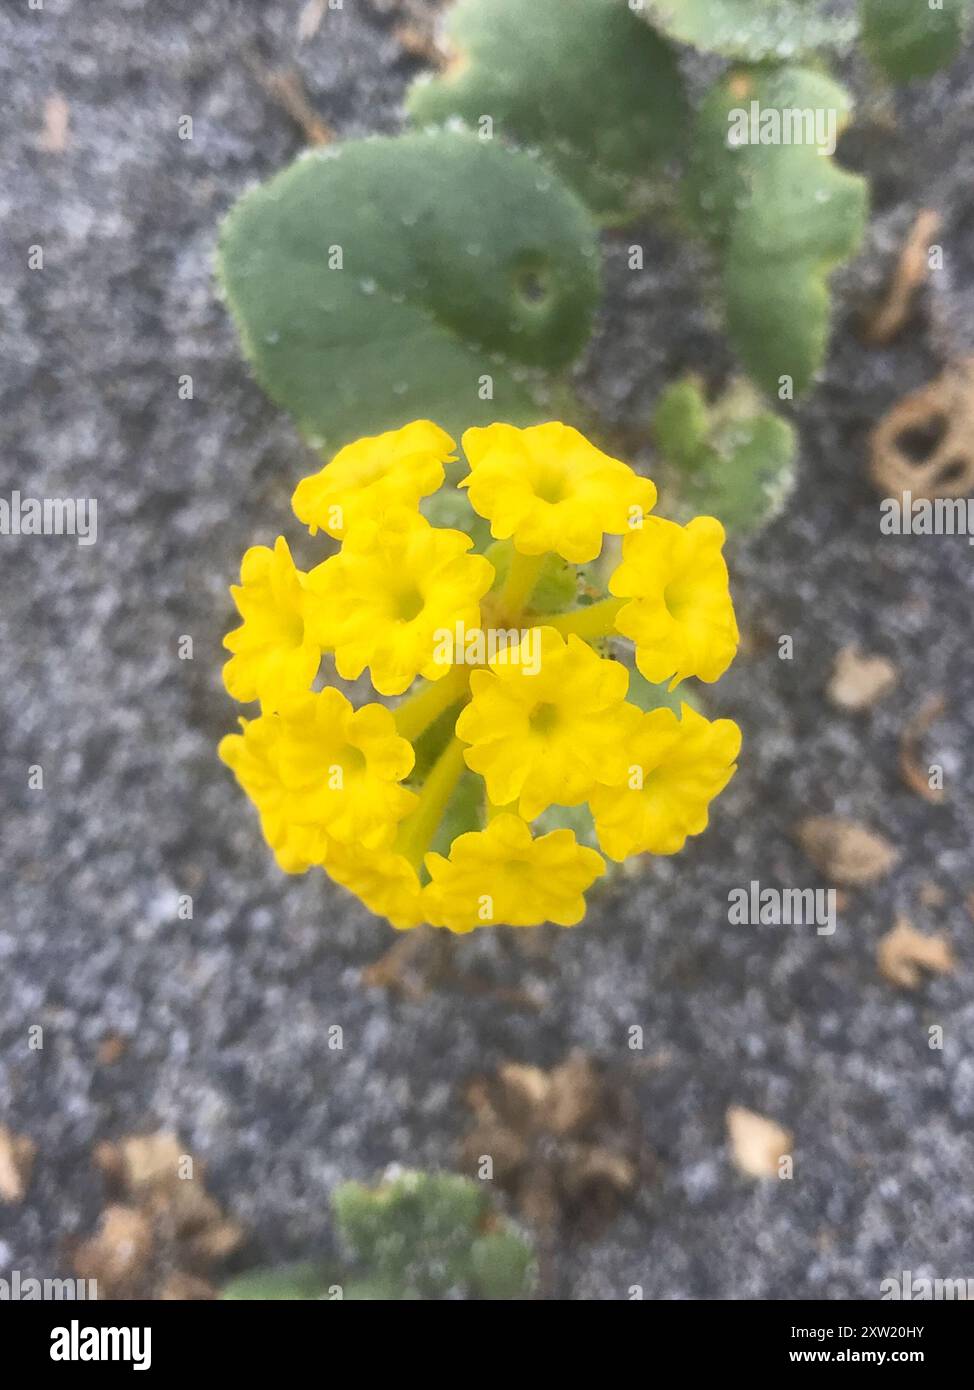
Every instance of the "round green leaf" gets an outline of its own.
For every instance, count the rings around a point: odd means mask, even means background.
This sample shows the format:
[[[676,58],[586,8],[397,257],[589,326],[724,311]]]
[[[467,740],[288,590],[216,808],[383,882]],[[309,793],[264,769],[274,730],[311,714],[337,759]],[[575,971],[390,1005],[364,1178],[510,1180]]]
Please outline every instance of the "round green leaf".
[[[545,374],[568,365],[588,339],[599,290],[598,244],[594,224],[578,198],[535,158],[465,132],[447,131],[360,140],[315,151],[239,201],[222,226],[218,269],[249,360],[269,396],[290,411],[314,447],[331,447],[420,418],[431,418],[456,436],[466,427],[499,419],[522,425],[544,418]]]
[[[837,16],[829,0],[639,0],[636,8],[643,11],[652,24],[674,39],[704,51],[757,62],[768,59],[789,60],[809,51],[823,47],[842,48],[854,42],[858,27],[855,19]]]
[[[941,8],[933,8],[924,0],[861,0],[864,45],[875,63],[896,82],[904,82],[916,77],[926,77],[952,62],[961,47],[971,11],[971,0],[942,0]]]
[[[335,1271],[314,1263],[308,1263],[253,1271],[234,1279],[223,1288],[220,1299],[234,1301],[311,1301],[328,1300],[330,1287],[341,1285],[342,1281]]]
[[[682,83],[672,48],[621,0],[461,0],[447,14],[447,39],[457,58],[442,76],[419,79],[407,98],[412,121],[427,126],[460,115],[472,128],[489,118],[494,135],[541,148],[546,159],[600,216],[615,220],[632,213],[646,200],[648,175],[679,148],[687,118]]]
[[[720,247],[724,260],[724,287],[729,335],[751,376],[771,394],[777,394],[782,378],[790,378],[796,394],[807,386],[824,359],[830,324],[829,278],[833,270],[857,250],[866,224],[868,196],[865,180],[839,168],[831,158],[837,138],[848,121],[852,102],[843,88],[823,74],[808,68],[738,69],[720,81],[701,106],[688,184],[690,213],[700,230]]]

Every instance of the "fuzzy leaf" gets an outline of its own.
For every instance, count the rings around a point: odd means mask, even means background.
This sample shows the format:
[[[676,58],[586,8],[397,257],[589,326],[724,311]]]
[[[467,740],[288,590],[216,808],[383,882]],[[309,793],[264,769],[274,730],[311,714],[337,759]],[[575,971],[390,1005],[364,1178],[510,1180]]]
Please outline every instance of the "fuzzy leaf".
[[[714,514],[733,535],[755,530],[779,513],[794,485],[795,431],[789,423],[766,408],[753,388],[746,382],[735,382],[713,406],[709,405],[699,382],[692,377],[669,388],[661,398],[654,421],[654,438],[672,473],[673,490],[679,500],[681,514]]]
[[[471,1249],[471,1270],[473,1286],[480,1297],[495,1300],[523,1299],[529,1296],[535,1283],[537,1272],[532,1250],[525,1240],[512,1229],[491,1232],[476,1239]]]
[[[678,149],[687,118],[681,77],[671,47],[622,0],[460,0],[447,15],[447,38],[458,57],[441,77],[419,79],[408,97],[408,111],[414,122],[426,126],[459,116],[474,128],[485,115],[493,121],[493,136],[540,148],[548,162],[603,219],[620,220],[631,215],[647,202],[647,176]]]
[[[682,703],[689,703],[694,709],[698,708],[697,698],[692,693],[693,687],[684,682],[671,692],[667,684],[654,684],[647,681],[638,670],[631,669],[627,701],[647,713],[660,708],[668,708],[679,716]]]
[[[481,829],[483,825],[485,807],[483,779],[468,771],[462,774],[430,845],[430,850],[448,858],[453,841],[460,835]],[[455,708],[452,712],[455,725],[457,714]]]
[[[537,614],[549,615],[564,612],[577,601],[579,584],[577,568],[565,561],[558,554],[551,553],[545,557],[530,599],[530,609]],[[496,579],[493,586],[494,592],[502,588],[509,572],[514,547],[511,541],[493,541],[484,553],[496,571]]]
[[[329,1289],[342,1282],[336,1271],[321,1265],[306,1263],[254,1271],[234,1279],[224,1287],[220,1299],[233,1301],[320,1300],[328,1301]]]
[[[773,133],[776,112],[785,132],[783,112],[808,112],[819,118],[825,152],[849,119],[850,99],[843,88],[818,71],[789,67],[779,69],[742,69],[731,73],[713,89],[701,108],[688,186],[690,211],[698,227],[720,248],[723,258],[723,283],[729,336],[751,376],[771,394],[778,394],[780,377],[791,377],[796,394],[806,387],[824,360],[830,328],[829,274],[857,250],[866,224],[868,195],[865,180],[838,168],[816,143],[753,143],[748,114],[756,102],[763,128]]]
[[[652,24],[670,37],[704,51],[756,62],[769,59],[788,60],[817,48],[843,48],[854,42],[858,27],[856,20],[831,14],[829,0],[645,0],[639,7]]]
[[[943,8],[933,9],[923,0],[861,0],[863,43],[873,61],[896,82],[904,82],[916,77],[926,77],[952,62],[961,47],[971,12],[971,0],[943,0]]]
[[[254,374],[274,400],[290,411],[314,448],[331,448],[416,418],[431,418],[456,435],[465,427],[501,418],[521,425],[543,419],[544,374],[568,365],[588,338],[599,289],[598,248],[594,224],[577,197],[535,159],[468,134],[453,131],[359,140],[310,154],[238,202],[222,226],[219,253],[220,274]],[[481,377],[493,378],[493,400],[480,400]]]
[[[354,1182],[342,1183],[334,1192],[332,1202],[337,1230],[354,1263],[372,1279],[395,1289],[398,1297],[436,1297],[469,1280],[472,1245],[486,1210],[486,1197],[478,1184],[455,1174],[410,1172],[373,1190]]]

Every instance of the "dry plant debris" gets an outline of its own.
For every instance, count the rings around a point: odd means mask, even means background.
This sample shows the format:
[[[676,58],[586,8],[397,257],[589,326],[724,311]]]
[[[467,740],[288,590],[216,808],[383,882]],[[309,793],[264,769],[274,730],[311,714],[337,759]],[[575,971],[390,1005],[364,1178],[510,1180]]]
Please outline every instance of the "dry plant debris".
[[[900,859],[899,851],[885,838],[856,821],[835,815],[805,818],[796,828],[797,840],[812,863],[834,883],[846,887],[856,887],[870,884],[886,876]]]
[[[897,669],[887,658],[876,655],[864,655],[857,646],[851,645],[841,649],[836,656],[833,670],[826,692],[832,704],[844,710],[857,712],[869,709],[895,687],[898,677]]]
[[[70,109],[66,100],[60,93],[55,92],[48,97],[44,105],[43,128],[38,141],[38,148],[45,153],[56,154],[64,154],[70,143]]]
[[[906,786],[931,804],[940,804],[944,799],[945,794],[943,788],[930,785],[930,768],[922,763],[920,757],[920,745],[926,733],[944,712],[947,703],[941,694],[929,696],[917,713],[907,724],[901,733],[899,751],[899,766],[902,779]]]
[[[933,908],[939,908],[944,906],[947,900],[947,895],[943,889],[931,880],[925,880],[921,886],[919,892],[919,900],[924,907]]]
[[[306,42],[316,35],[321,25],[327,6],[327,0],[306,0],[298,19],[298,36],[299,42]]]
[[[201,1166],[195,1162],[175,1135],[162,1132],[146,1137],[132,1137],[115,1144],[101,1144],[95,1152],[95,1162],[104,1177],[112,1199],[103,1212],[97,1231],[74,1251],[74,1269],[77,1277],[97,1280],[100,1298],[213,1298],[217,1293],[208,1276],[242,1243],[243,1232],[205,1191]]]
[[[917,499],[964,498],[974,489],[974,357],[948,368],[939,378],[904,398],[879,422],[870,439],[870,471],[873,482],[882,496],[898,496],[908,490]]]
[[[562,1223],[574,1223],[587,1236],[602,1228],[652,1165],[640,1142],[638,1118],[628,1096],[612,1085],[588,1056],[578,1051],[550,1070],[514,1063],[503,1064],[493,1077],[476,1079],[468,1088],[465,1099],[473,1113],[473,1125],[462,1144],[462,1158],[465,1169],[477,1174],[485,1157],[492,1159],[494,1180],[512,1197],[522,1217],[546,1238]]]
[[[447,64],[448,56],[439,40],[439,24],[441,12],[445,7],[445,0],[370,0],[373,9],[383,15],[393,17],[395,21],[393,31],[395,38],[406,51],[433,67],[442,68]]]
[[[299,72],[295,68],[279,69],[270,69],[253,53],[247,56],[247,64],[267,94],[291,119],[302,131],[311,146],[321,146],[331,143],[335,139],[333,130],[318,114],[307,95]]]
[[[489,996],[499,1005],[538,1013],[545,1001],[526,987],[504,988],[458,968],[456,964],[456,940],[451,934],[424,925],[405,932],[376,960],[362,969],[362,981],[365,987],[386,989],[392,995],[414,1002],[421,1000],[433,990],[451,988],[473,996]]]
[[[129,1044],[128,1039],[116,1033],[110,1033],[105,1036],[99,1044],[96,1054],[96,1060],[99,1066],[113,1066],[121,1060],[128,1050]]]
[[[910,232],[902,248],[892,277],[884,298],[865,326],[864,338],[869,344],[887,345],[900,334],[907,325],[917,292],[928,280],[930,268],[930,250],[942,224],[940,214],[932,209],[922,209],[917,215]]]
[[[877,948],[877,960],[880,973],[890,983],[901,988],[916,989],[922,984],[924,971],[937,974],[951,974],[955,967],[955,957],[949,941],[942,935],[926,935],[918,932],[907,918],[900,915],[891,931],[881,938]]]
[[[35,1142],[26,1136],[16,1135],[4,1126],[0,1126],[0,1202],[15,1204],[23,1200],[28,1186],[37,1150]]]
[[[731,1155],[735,1165],[742,1174],[753,1178],[778,1177],[780,1160],[792,1151],[793,1135],[778,1124],[746,1108],[734,1105],[729,1107],[726,1113],[726,1122]]]

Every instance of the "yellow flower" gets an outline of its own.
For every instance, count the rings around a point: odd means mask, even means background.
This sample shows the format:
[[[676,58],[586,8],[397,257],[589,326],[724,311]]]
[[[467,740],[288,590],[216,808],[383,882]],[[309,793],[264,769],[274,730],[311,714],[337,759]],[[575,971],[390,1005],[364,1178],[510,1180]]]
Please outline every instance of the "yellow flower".
[[[598,787],[590,802],[601,847],[610,858],[620,861],[631,855],[646,852],[669,855],[681,851],[688,836],[701,833],[707,826],[709,804],[725,787],[734,774],[741,741],[741,733],[735,722],[725,719],[710,722],[684,703],[679,721],[673,711],[663,708],[644,714],[627,748],[631,772],[624,787]]]
[[[373,685],[383,695],[401,694],[419,673],[433,681],[447,674],[451,665],[442,659],[443,633],[453,634],[458,622],[467,630],[480,629],[480,600],[495,580],[494,568],[482,555],[468,555],[473,540],[459,531],[433,527],[420,515],[397,508],[379,524],[361,524],[347,538],[340,553],[315,568],[307,578],[309,626],[324,648],[334,648],[337,669],[342,678],[354,680],[368,665]]]
[[[623,560],[609,581],[610,592],[617,597],[633,599],[616,616],[616,629],[636,642],[636,666],[649,682],[658,684],[671,679],[671,689],[685,678],[694,676],[709,683],[717,680],[732,662],[740,639],[730,595],[727,567],[721,552],[726,533],[718,520],[702,515],[683,526],[657,518],[647,518],[641,529],[635,530],[623,542]]]
[[[391,844],[399,822],[416,805],[416,795],[399,785],[414,767],[413,747],[397,735],[391,711],[374,703],[355,710],[340,692],[331,688],[284,701],[279,712],[242,722],[243,734],[227,736],[220,745],[220,756],[233,768],[242,786],[257,806],[266,838],[274,849],[312,864],[326,859],[329,839],[374,850]]]
[[[550,807],[588,805],[604,854],[619,860],[636,853],[674,854],[707,824],[709,803],[732,777],[741,734],[728,719],[710,723],[684,704],[681,719],[665,708],[644,714],[626,700],[630,673],[601,646],[619,632],[635,641],[637,666],[648,681],[716,680],[733,658],[738,639],[718,521],[702,516],[684,527],[647,515],[656,501],[655,486],[563,424],[469,429],[462,437],[470,472],[449,502],[451,517],[464,496],[499,541],[497,568],[474,548],[463,522],[455,530],[430,525],[419,504],[442,485],[454,442],[429,420],[349,445],[294,492],[294,508],[301,520],[340,541],[340,550],[306,575],[296,568],[285,541],[247,551],[233,595],[243,622],[227,636],[226,687],[237,700],[260,700],[261,714],[221,741],[220,753],[257,809],[264,834],[282,871],[299,874],[316,865],[400,930],[426,922],[461,933],[486,924],[576,924],[585,914],[584,894],[605,870],[605,859],[566,829],[533,834],[529,823]],[[427,679],[392,711],[374,702],[357,709],[334,687],[314,692],[323,651],[345,681],[368,675],[380,695],[401,696],[420,676]],[[604,594],[596,567],[583,577],[569,572],[563,596],[547,583],[551,565],[587,564],[601,553],[606,535],[624,535],[621,560]],[[564,609],[580,582],[590,603]],[[457,824],[481,824],[486,828],[457,835]]]
[[[479,515],[490,520],[492,535],[499,540],[513,537],[515,548],[524,555],[537,556],[552,550],[571,563],[586,563],[598,557],[605,533],[622,535],[655,506],[656,486],[623,463],[599,451],[574,428],[555,422],[521,429],[504,424],[466,430],[461,442],[472,472],[459,485],[467,487],[471,505]]]
[[[426,920],[424,893],[415,869],[403,855],[386,850],[367,850],[360,847],[333,843],[329,848],[324,863],[325,869],[335,881],[358,897],[370,911],[386,918],[397,929],[413,928]]]
[[[484,925],[534,926],[548,920],[567,927],[578,923],[585,914],[584,892],[605,869],[604,861],[596,851],[579,845],[570,829],[555,830],[534,840],[526,823],[517,816],[506,812],[497,815],[483,831],[469,832],[455,838],[448,859],[434,852],[425,856],[432,881],[426,891],[430,922],[459,933]]]
[[[629,674],[619,663],[600,657],[575,634],[566,639],[550,627],[531,629],[521,643],[494,657],[488,671],[473,671],[470,683],[472,698],[457,720],[456,734],[471,747],[464,752],[467,766],[484,777],[491,802],[504,806],[519,800],[519,813],[529,821],[553,804],[571,806],[584,802],[599,783],[622,783],[629,763],[624,744],[640,714],[625,702]]]
[[[295,821],[289,794],[280,777],[276,764],[280,724],[277,715],[264,715],[254,720],[239,719],[242,734],[227,735],[221,740],[218,751],[220,757],[233,771],[239,784],[258,810],[262,831],[281,868],[287,873],[304,873],[324,857],[325,838],[320,828]]]
[[[224,637],[224,646],[234,654],[223,668],[224,684],[231,697],[244,703],[260,699],[266,708],[273,708],[280,697],[309,690],[318,670],[321,654],[319,646],[307,637],[304,618],[304,574],[295,567],[286,540],[278,536],[273,550],[259,545],[246,550],[241,567],[241,584],[230,589],[244,623]]]
[[[421,498],[437,491],[444,479],[444,466],[455,450],[454,440],[431,421],[419,420],[395,431],[361,439],[344,447],[321,471],[302,480],[293,494],[292,504],[295,514],[315,535],[319,528],[339,540],[360,519],[376,520],[389,505],[417,506]]]

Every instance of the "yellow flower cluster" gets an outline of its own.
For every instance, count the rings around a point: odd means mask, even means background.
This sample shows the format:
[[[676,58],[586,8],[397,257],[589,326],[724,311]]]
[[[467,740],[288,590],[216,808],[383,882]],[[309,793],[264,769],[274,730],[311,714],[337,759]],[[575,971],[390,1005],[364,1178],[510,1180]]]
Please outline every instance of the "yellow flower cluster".
[[[493,542],[479,554],[470,535],[428,520],[455,456],[455,442],[432,422],[421,421],[348,446],[295,490],[292,507],[313,535],[322,530],[341,547],[307,573],[297,568],[285,540],[247,551],[232,594],[242,621],[226,638],[225,688],[240,703],[259,702],[259,713],[222,741],[220,753],[259,812],[263,833],[283,870],[298,873],[317,865],[399,929],[425,922],[462,933],[482,925],[576,924],[585,914],[585,892],[613,861],[641,853],[672,854],[707,826],[709,805],[734,774],[741,733],[729,719],[708,720],[683,701],[678,718],[663,693],[648,712],[628,700],[630,672],[616,654],[631,639],[637,671],[652,685],[718,680],[733,659],[738,640],[719,522],[700,516],[684,527],[649,514],[657,499],[654,485],[560,422],[520,429],[504,424],[468,430],[460,441],[469,471],[459,482],[474,513],[488,522]],[[376,693],[404,697],[393,709],[373,700],[356,708],[341,690],[318,681],[321,667],[348,682],[367,672]],[[621,559],[597,596],[607,537],[623,537]],[[563,564],[591,567],[569,591],[550,583]],[[592,846],[558,820],[587,816]]]

